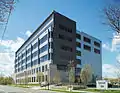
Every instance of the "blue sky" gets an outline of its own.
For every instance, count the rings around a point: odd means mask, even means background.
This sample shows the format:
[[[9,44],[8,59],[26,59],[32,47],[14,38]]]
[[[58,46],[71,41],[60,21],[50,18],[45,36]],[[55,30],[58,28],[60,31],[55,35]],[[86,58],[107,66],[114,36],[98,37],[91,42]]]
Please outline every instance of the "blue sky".
[[[11,74],[13,72],[14,54],[14,53],[20,46],[36,28],[43,22],[50,13],[54,10],[61,13],[66,16],[76,21],[77,23],[77,29],[81,31],[85,32],[101,40],[103,44],[102,53],[103,72],[103,76],[111,77],[115,76],[114,71],[116,71],[116,67],[115,66],[116,62],[116,58],[120,58],[116,48],[116,41],[118,45],[118,43],[120,43],[118,40],[114,40],[114,37],[116,37],[116,34],[113,35],[114,32],[112,31],[106,26],[102,24],[104,22],[103,9],[107,5],[112,3],[115,2],[119,3],[120,0],[30,0],[19,0],[19,1],[16,5],[15,9],[10,17],[10,19],[8,25],[3,42],[0,45],[0,70],[3,73]],[[0,26],[0,32],[4,31],[3,30],[4,24],[1,28]],[[7,67],[12,70],[10,70],[6,69]],[[4,65],[5,61],[7,65]],[[3,33],[0,33],[0,37],[2,34]]]

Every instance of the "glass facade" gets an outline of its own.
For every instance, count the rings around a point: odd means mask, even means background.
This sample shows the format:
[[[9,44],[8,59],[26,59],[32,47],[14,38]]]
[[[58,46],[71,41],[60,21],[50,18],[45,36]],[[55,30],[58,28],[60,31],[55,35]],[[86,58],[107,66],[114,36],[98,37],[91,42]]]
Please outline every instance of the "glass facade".
[[[44,52],[49,50],[50,46],[49,48],[49,44],[52,45],[51,43],[53,42],[48,42],[47,44],[43,44],[47,41],[48,41],[49,38],[52,38],[47,36],[51,36],[51,28],[52,30],[51,25],[53,24],[49,25],[49,27],[46,27],[47,29],[40,33],[40,36],[42,36],[42,38],[39,38],[39,36],[35,39],[35,43],[33,45],[31,44],[28,45],[29,48],[25,49],[23,53],[19,53],[21,54],[20,56],[16,56],[15,63],[15,67],[14,65],[15,69],[15,73],[19,72],[31,67],[41,63],[42,62],[46,62],[44,61],[50,60],[48,56],[51,55],[51,54],[47,52],[47,54],[44,54]],[[42,54],[44,56],[39,56]],[[40,46],[40,45],[42,45],[41,49]],[[46,31],[47,33],[43,33]],[[48,30],[49,32],[47,32]]]

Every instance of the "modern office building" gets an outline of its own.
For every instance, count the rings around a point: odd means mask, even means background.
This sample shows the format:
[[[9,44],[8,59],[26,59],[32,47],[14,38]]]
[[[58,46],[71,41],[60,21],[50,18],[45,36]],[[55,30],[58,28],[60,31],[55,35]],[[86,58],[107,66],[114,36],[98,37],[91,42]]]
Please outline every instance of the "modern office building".
[[[76,22],[55,11],[53,11],[50,15],[33,33],[15,53],[15,75],[16,83],[22,83],[22,82],[27,76],[29,84],[30,83],[38,83],[37,77],[37,73],[41,72],[43,73],[42,80],[43,82],[48,81],[52,83],[56,72],[59,71],[61,82],[68,82],[68,75],[67,66],[71,60],[77,63],[76,67],[75,68],[75,77],[79,76],[80,71],[82,67],[86,64],[90,64],[93,70],[95,76],[99,77],[100,79],[102,76],[102,69],[101,50],[101,41],[83,32],[77,31],[76,28]]]

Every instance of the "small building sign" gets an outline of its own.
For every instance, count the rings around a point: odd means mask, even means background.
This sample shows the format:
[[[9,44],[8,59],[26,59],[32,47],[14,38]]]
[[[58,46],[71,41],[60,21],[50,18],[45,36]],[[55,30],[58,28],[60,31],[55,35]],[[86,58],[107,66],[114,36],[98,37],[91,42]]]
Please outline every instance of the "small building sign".
[[[108,89],[108,81],[104,80],[97,80],[96,83],[96,88],[99,89]]]

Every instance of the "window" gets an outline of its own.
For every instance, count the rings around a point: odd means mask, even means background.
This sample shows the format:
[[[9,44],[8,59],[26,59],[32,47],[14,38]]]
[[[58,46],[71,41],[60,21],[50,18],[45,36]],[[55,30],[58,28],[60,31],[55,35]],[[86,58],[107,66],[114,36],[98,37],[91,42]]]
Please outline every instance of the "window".
[[[28,63],[27,66],[27,68],[31,67],[31,63]]]
[[[77,63],[77,64],[81,65],[81,60],[80,59],[76,59]]]
[[[62,50],[72,52],[72,48],[68,46],[63,46],[65,45],[61,46],[61,48]]]
[[[60,24],[59,23],[59,27],[60,29],[70,33],[72,33],[72,29],[69,28]]]
[[[76,34],[76,38],[81,40],[81,35],[80,34]]]
[[[26,59],[23,59],[22,62],[22,64],[26,63]]]
[[[26,53],[24,51],[23,56],[24,58],[26,54]]]
[[[46,33],[46,35],[42,38],[40,40],[40,44],[44,43],[48,38]]]
[[[45,55],[40,58],[40,62],[43,62],[48,60],[48,55]]]
[[[34,83],[35,81],[35,76],[34,78]]]
[[[33,76],[32,78],[32,83],[33,81]]]
[[[46,74],[45,76],[47,82],[48,78],[47,80],[48,76]]]
[[[77,42],[76,41],[76,46],[80,48],[81,48],[81,43]]]
[[[84,49],[90,51],[91,51],[91,47],[87,45],[84,45]]]
[[[42,77],[42,82],[44,82],[44,74]]]
[[[89,38],[85,37],[84,36],[84,41],[88,43],[91,43],[91,40]]]
[[[46,64],[45,67],[46,72],[48,69]]]
[[[40,49],[40,53],[43,53],[44,51],[48,50],[48,44],[44,46]]]
[[[30,47],[27,51],[27,54],[31,52],[31,48]]]
[[[27,59],[28,62],[31,58],[31,56],[28,56]]]
[[[94,47],[94,52],[98,54],[100,54],[100,50],[99,50],[95,48]]]
[[[37,59],[33,61],[33,65],[37,65],[38,63],[38,59]]]
[[[95,41],[94,40],[94,45],[98,47],[100,47],[100,43],[99,43]]]
[[[37,42],[33,45],[33,49],[37,48],[38,44]]]
[[[36,51],[32,54],[32,58],[36,57],[38,55],[38,51]]]
[[[63,40],[66,40],[72,42],[72,38],[70,37],[59,34],[59,38]]]
[[[20,59],[24,58],[23,57],[23,54],[21,54]]]
[[[80,51],[76,51],[76,55],[79,56],[81,56],[81,52]]]
[[[44,72],[44,66],[42,66],[42,72]]]

